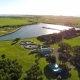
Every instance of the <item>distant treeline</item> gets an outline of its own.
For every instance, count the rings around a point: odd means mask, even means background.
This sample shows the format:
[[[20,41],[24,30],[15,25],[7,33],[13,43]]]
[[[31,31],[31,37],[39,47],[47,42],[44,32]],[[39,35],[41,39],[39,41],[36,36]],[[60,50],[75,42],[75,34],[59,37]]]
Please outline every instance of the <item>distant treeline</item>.
[[[12,28],[16,27],[25,26],[27,24],[23,24],[19,25],[6,25],[0,26],[0,28],[9,27],[14,27]]]
[[[37,37],[38,40],[46,42],[44,43],[46,44],[50,44],[54,43],[59,42],[63,39],[69,39],[73,38],[77,36],[80,36],[80,30],[76,30],[75,28],[71,28],[71,29],[63,31],[59,33],[50,34],[48,35],[44,35]]]

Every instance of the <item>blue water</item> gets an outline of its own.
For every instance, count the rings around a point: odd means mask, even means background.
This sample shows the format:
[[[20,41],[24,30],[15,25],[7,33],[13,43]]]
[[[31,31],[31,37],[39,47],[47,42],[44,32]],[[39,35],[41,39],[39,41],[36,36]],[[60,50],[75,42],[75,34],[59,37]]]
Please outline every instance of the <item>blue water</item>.
[[[60,32],[60,30],[65,30],[71,28],[71,27],[64,26],[58,25],[49,24],[39,23],[41,24],[37,24],[25,26],[23,27],[19,30],[13,33],[3,36],[0,37],[0,40],[8,40],[18,38],[26,38],[37,37],[37,36],[49,34],[56,33]],[[41,27],[52,28],[50,29],[46,29]]]

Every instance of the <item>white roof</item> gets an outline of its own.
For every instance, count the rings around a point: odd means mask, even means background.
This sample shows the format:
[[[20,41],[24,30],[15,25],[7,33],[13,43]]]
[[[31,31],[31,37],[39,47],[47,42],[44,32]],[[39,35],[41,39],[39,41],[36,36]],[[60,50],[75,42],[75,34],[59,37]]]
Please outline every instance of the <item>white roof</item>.
[[[55,68],[59,67],[57,66],[59,65],[55,64]]]

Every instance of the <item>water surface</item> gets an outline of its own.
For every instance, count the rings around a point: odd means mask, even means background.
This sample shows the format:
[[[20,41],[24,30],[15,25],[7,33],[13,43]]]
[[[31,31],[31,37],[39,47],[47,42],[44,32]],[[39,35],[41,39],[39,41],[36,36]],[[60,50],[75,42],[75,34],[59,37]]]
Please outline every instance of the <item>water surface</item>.
[[[0,40],[6,40],[18,38],[20,37],[21,38],[27,38],[36,37],[42,35],[50,34],[54,33],[58,33],[62,30],[67,30],[71,28],[72,27],[58,25],[49,24],[39,23],[41,24],[37,24],[25,26],[23,27],[19,30],[13,33],[3,36],[0,37]],[[46,27],[47,28],[42,28],[42,27]],[[46,29],[49,28],[51,29]]]

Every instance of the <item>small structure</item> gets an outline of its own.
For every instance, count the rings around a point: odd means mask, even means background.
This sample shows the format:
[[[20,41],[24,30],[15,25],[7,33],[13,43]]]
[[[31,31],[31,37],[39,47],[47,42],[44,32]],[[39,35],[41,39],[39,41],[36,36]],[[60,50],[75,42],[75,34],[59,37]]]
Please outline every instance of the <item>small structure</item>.
[[[21,45],[25,45],[25,41],[21,41],[19,44]]]
[[[9,27],[4,27],[5,32],[6,31],[12,29]]]
[[[61,73],[61,69],[62,70],[57,64],[50,63],[49,65],[48,63],[48,68],[54,73]]]
[[[32,42],[28,41],[22,41],[18,44],[22,45],[26,45],[33,44]]]
[[[21,41],[19,44],[23,46],[24,48],[29,49],[34,49],[38,48],[38,45],[37,45],[30,41]]]
[[[35,44],[27,44],[29,45],[24,45],[24,48],[29,49],[35,49],[39,47]]]
[[[49,48],[41,48],[40,50],[40,54],[44,56],[49,56],[51,53],[51,49]]]
[[[25,41],[26,46],[27,45],[32,44],[34,43],[30,41]]]
[[[30,51],[30,54],[32,54],[36,53],[36,49],[34,49]]]

